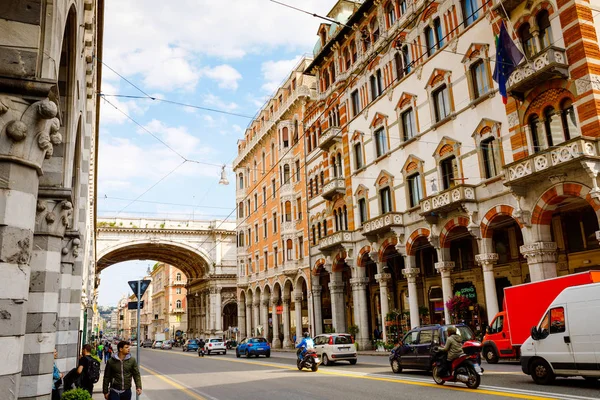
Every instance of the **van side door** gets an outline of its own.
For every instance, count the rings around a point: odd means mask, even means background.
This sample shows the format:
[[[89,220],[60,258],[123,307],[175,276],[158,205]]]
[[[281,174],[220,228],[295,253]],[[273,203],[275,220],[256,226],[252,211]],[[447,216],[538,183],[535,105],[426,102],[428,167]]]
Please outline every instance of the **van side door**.
[[[549,310],[543,318],[539,326],[541,334],[540,340],[534,341],[536,355],[545,359],[552,367],[556,374],[573,374],[577,370],[571,343],[568,326],[566,319],[566,305],[557,305]]]
[[[579,301],[568,302],[567,318],[567,322],[569,329],[571,345],[575,360],[576,366],[581,376],[600,377],[600,318],[590,316],[596,316],[600,315],[600,293],[596,292],[595,295],[582,297]]]

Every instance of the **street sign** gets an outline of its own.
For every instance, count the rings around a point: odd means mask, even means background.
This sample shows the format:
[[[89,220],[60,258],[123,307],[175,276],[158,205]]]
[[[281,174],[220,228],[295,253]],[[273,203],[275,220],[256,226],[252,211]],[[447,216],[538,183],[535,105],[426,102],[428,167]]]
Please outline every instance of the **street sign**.
[[[137,297],[139,292],[140,299],[141,298],[149,286],[151,282],[150,280],[136,280],[132,281],[128,281],[129,287],[133,290],[133,294]],[[140,287],[138,292],[138,284],[141,283]]]
[[[131,301],[133,302],[128,302],[128,310],[136,310],[138,307],[138,302],[136,301]],[[144,307],[144,302],[143,300],[139,302],[140,306],[140,309],[143,309]]]

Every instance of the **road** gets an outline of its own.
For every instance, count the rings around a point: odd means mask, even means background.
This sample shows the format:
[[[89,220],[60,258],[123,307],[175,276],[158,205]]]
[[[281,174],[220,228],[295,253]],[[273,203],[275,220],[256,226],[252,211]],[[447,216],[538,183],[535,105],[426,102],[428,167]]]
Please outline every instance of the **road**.
[[[391,399],[437,399],[449,396],[458,396],[462,399],[552,399],[583,400],[600,398],[600,382],[591,383],[578,378],[556,380],[556,385],[545,387],[534,384],[530,377],[523,375],[517,363],[492,365],[484,363],[485,372],[482,381],[482,386],[476,391],[470,390],[461,384],[435,385],[427,373],[407,371],[401,374],[393,374],[385,356],[359,356],[359,363],[353,367],[345,363],[328,367],[321,366],[317,373],[297,371],[293,353],[273,352],[270,358],[236,359],[234,351],[224,355],[212,355],[201,358],[195,353],[184,353],[178,347],[172,350],[158,350],[142,349],[140,354],[145,396],[148,400],[226,400],[230,399],[253,400],[283,399],[296,400],[342,399],[347,400],[369,399],[374,397],[378,400]]]

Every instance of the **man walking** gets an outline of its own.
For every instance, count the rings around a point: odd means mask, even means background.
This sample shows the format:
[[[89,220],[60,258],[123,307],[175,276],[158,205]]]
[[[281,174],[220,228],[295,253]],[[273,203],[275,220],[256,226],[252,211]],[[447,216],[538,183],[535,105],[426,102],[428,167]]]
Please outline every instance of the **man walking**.
[[[82,347],[82,355],[80,359],[78,364],[77,373],[79,377],[79,387],[80,387],[86,390],[92,395],[93,393],[93,387],[94,383],[91,377],[91,370],[93,359],[91,355],[92,346],[87,344]]]
[[[104,359],[103,358],[103,354],[104,346],[102,342],[101,341],[97,348],[97,353],[100,360]]]
[[[130,342],[122,341],[117,344],[117,352],[109,360],[104,372],[103,389],[103,393],[106,400],[130,400],[132,396],[131,388],[132,386],[132,377],[135,382],[136,392],[139,396],[142,392],[141,378],[137,362],[130,354]]]

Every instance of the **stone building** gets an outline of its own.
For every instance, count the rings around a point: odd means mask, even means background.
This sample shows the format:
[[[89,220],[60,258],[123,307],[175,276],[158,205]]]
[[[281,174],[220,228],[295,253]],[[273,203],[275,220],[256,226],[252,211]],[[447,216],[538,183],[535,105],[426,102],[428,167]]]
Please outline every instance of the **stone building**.
[[[152,283],[152,294],[149,298],[152,304],[152,310],[154,314],[154,323],[155,333],[168,332],[167,338],[173,339],[177,336],[180,337],[187,332],[188,320],[186,290],[187,279],[182,271],[173,266],[161,263],[157,263],[151,273]]]
[[[543,1],[405,0],[352,2],[340,0],[328,16],[345,24],[321,24],[314,60],[306,71],[317,78],[317,100],[311,103],[305,115],[311,267],[316,334],[329,327],[338,332],[358,327],[357,341],[367,347],[376,327],[390,340],[417,324],[456,321],[445,303],[456,293],[467,295],[474,303],[465,319],[477,330],[502,308],[503,287],[598,268],[600,252],[596,236],[600,206],[598,184],[598,107],[595,72],[598,61],[597,22],[588,3]],[[509,98],[505,107],[492,76],[496,48],[494,40],[502,20],[527,56],[508,79]]]
[[[0,267],[3,279],[0,283],[0,348],[4,349],[0,372],[0,384],[4,398],[50,399],[54,348],[59,352],[58,366],[63,372],[75,367],[77,352],[83,277],[89,255],[93,267],[92,227],[90,220],[93,208],[92,194],[96,171],[94,161],[98,128],[98,105],[96,93],[99,89],[101,69],[94,56],[102,57],[103,0],[82,0],[26,1],[4,0],[0,6]]]
[[[245,136],[238,144],[238,155],[233,164],[236,175],[237,228],[238,232],[238,295],[237,325],[242,337],[249,335],[260,335],[266,337],[276,347],[290,347],[294,335],[298,336],[309,327],[309,297],[310,291],[306,194],[306,179],[304,171],[304,144],[302,123],[306,106],[314,90],[314,78],[303,73],[311,60],[303,58],[246,129]]]

